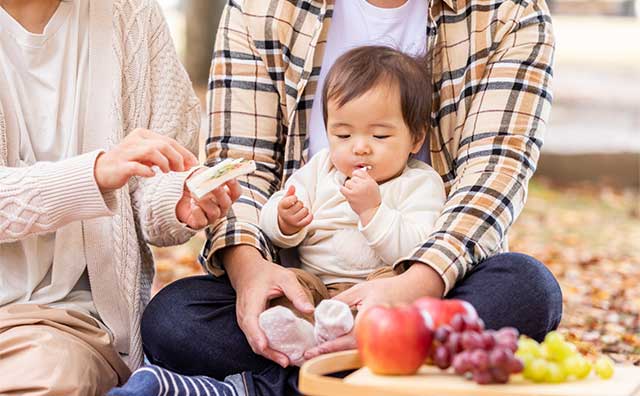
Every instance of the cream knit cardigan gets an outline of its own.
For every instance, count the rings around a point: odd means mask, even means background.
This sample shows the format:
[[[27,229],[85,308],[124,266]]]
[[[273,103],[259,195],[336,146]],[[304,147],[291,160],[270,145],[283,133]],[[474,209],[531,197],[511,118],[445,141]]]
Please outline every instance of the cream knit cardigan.
[[[84,240],[69,248],[85,255],[95,305],[102,319],[114,335],[116,349],[131,368],[139,367],[143,357],[139,325],[142,312],[148,300],[154,270],[151,252],[146,243],[162,246],[175,245],[186,241],[194,234],[176,220],[175,207],[182,194],[186,173],[160,174],[152,179],[132,179],[128,185],[106,198],[113,212],[111,216],[97,217],[95,206],[85,200],[87,189],[95,188],[95,182],[87,186],[88,172],[92,175],[96,150],[110,148],[135,128],[142,127],[172,137],[193,152],[197,154],[200,108],[188,77],[178,59],[164,18],[155,0],[90,0],[89,79],[88,127],[83,136],[82,155],[55,163],[40,163],[24,168],[11,168],[18,153],[17,143],[7,135],[4,113],[0,105],[0,243],[15,241],[37,233],[51,232],[70,222],[81,221]]]

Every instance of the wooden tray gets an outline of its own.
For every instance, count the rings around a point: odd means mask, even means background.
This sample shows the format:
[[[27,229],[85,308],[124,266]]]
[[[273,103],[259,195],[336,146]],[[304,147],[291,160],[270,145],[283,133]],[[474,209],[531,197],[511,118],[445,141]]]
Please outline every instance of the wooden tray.
[[[557,384],[537,384],[524,379],[521,375],[511,376],[509,384],[499,385],[478,385],[452,373],[430,366],[423,366],[417,374],[412,376],[378,376],[363,367],[356,350],[322,355],[307,362],[301,367],[299,383],[300,391],[306,395],[313,396],[395,396],[403,395],[440,396],[529,396],[537,395],[546,396],[640,396],[640,367],[628,365],[616,365],[614,376],[608,380],[601,380],[592,373],[588,379]],[[330,373],[358,369],[343,379],[326,376]]]

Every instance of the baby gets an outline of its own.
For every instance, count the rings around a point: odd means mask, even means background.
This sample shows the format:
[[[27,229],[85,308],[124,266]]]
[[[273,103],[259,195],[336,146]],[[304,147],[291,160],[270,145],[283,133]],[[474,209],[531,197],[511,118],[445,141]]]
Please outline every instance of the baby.
[[[282,248],[298,247],[302,268],[293,270],[316,307],[312,318],[295,310],[285,297],[272,300],[272,307],[261,314],[259,322],[272,348],[287,355],[292,364],[301,365],[305,351],[318,344],[349,333],[354,323],[350,306],[331,298],[357,283],[382,277],[394,276],[393,268],[411,255],[429,236],[445,201],[445,190],[441,177],[429,165],[411,157],[420,151],[428,132],[431,112],[432,80],[428,63],[388,47],[368,46],[351,50],[340,57],[328,73],[323,90],[323,109],[329,147],[319,152],[287,181],[285,189],[274,194],[261,210],[260,227],[275,245]]]

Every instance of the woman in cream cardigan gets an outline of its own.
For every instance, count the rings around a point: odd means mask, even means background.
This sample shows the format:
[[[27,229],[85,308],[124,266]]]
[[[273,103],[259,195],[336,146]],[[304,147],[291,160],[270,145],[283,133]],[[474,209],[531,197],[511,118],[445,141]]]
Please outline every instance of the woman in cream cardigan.
[[[108,389],[124,381],[143,359],[138,322],[148,297],[153,274],[152,256],[146,243],[162,246],[184,243],[198,230],[216,221],[242,192],[237,182],[231,182],[200,200],[192,199],[184,183],[195,171],[200,109],[189,80],[179,62],[159,6],[152,0],[0,0],[0,374],[0,394],[42,395],[47,394],[83,395],[104,394]]]

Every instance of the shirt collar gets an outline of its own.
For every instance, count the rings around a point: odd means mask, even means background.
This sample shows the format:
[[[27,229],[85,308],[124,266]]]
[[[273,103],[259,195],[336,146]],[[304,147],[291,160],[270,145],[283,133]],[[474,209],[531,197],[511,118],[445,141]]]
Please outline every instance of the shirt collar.
[[[454,11],[459,11],[463,6],[464,8],[465,0],[441,0],[442,2]],[[430,0],[429,2],[431,6],[432,5],[434,0]]]

